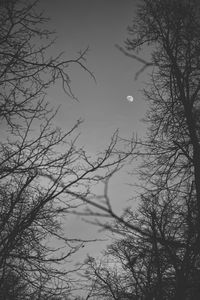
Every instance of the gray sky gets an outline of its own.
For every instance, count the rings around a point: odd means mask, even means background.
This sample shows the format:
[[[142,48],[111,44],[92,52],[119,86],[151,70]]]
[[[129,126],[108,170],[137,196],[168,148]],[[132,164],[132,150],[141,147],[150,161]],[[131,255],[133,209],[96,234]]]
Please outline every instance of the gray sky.
[[[73,90],[80,102],[76,102],[66,96],[59,87],[54,87],[50,89],[48,98],[53,105],[62,105],[55,123],[63,128],[68,128],[74,124],[78,118],[84,119],[84,123],[81,127],[81,135],[79,141],[90,153],[94,153],[103,150],[109,142],[112,133],[118,128],[122,137],[131,137],[132,133],[136,133],[140,136],[144,134],[144,126],[140,121],[144,116],[146,110],[144,100],[140,90],[144,87],[145,77],[143,73],[136,82],[133,77],[140,67],[139,63],[123,55],[115,46],[115,44],[122,45],[127,36],[127,26],[130,25],[136,10],[136,0],[41,0],[44,9],[47,15],[51,18],[50,25],[57,33],[57,39],[53,51],[58,52],[65,51],[65,58],[73,58],[79,50],[84,50],[88,45],[90,49],[87,56],[87,66],[95,75],[97,83],[92,80],[87,73],[76,67],[70,68]],[[118,210],[131,204],[127,201],[135,191],[126,185],[134,179],[127,176],[125,169],[111,180],[110,193],[113,205]],[[72,236],[77,235],[86,237],[89,231],[92,237],[96,236],[96,228],[81,223],[74,217],[70,217],[66,228]],[[88,253],[94,253],[101,248],[99,243],[83,249],[83,254]],[[133,95],[134,101],[131,103],[126,100],[127,95]]]

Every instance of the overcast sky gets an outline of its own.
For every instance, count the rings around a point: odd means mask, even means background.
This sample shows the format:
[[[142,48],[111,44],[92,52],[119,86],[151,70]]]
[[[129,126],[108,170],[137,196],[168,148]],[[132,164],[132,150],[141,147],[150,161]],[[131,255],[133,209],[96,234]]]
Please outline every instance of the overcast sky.
[[[87,66],[94,73],[97,82],[95,83],[87,73],[74,66],[70,70],[73,91],[78,98],[79,102],[74,101],[65,95],[59,87],[54,87],[49,90],[48,98],[53,105],[62,105],[56,121],[57,125],[67,129],[75,123],[78,118],[85,119],[81,128],[80,144],[81,142],[91,154],[102,150],[106,147],[113,132],[118,128],[122,137],[130,137],[134,132],[140,136],[144,134],[144,128],[141,120],[144,116],[146,110],[144,100],[140,90],[144,88],[145,76],[142,74],[136,82],[133,77],[140,67],[139,63],[122,54],[114,45],[117,44],[122,45],[127,36],[127,26],[131,24],[136,11],[136,0],[41,0],[44,10],[51,19],[49,26],[57,32],[57,38],[53,51],[58,52],[65,51],[65,58],[74,58],[79,50],[83,50],[89,46],[89,51],[87,57]],[[114,177],[111,184],[110,191],[113,205],[118,209],[131,204],[126,202],[135,191],[126,185],[131,182],[131,178],[127,176],[125,171],[123,171]],[[88,230],[94,234],[97,229],[91,228],[86,224],[82,224],[72,217],[66,227],[72,236],[75,234],[87,238]],[[94,252],[101,248],[99,245],[84,249],[85,253]],[[135,100],[131,103],[126,100],[127,95],[132,95]]]

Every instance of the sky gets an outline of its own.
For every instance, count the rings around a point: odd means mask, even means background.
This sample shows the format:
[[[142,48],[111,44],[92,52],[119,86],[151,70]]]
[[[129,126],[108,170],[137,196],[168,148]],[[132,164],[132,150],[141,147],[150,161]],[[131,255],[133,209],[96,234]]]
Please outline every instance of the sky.
[[[127,26],[131,24],[136,12],[137,0],[41,0],[41,5],[44,10],[46,15],[50,17],[49,26],[56,31],[57,39],[53,47],[53,53],[64,52],[64,58],[69,59],[75,57],[79,51],[89,47],[87,58],[87,67],[92,71],[96,78],[96,82],[84,71],[75,65],[69,69],[69,74],[72,81],[72,89],[79,101],[72,100],[65,94],[59,86],[55,86],[50,89],[48,93],[48,99],[53,106],[61,106],[54,124],[66,128],[70,128],[80,117],[85,122],[81,125],[80,132],[79,143],[85,146],[86,150],[90,153],[94,154],[102,150],[109,144],[110,138],[116,129],[119,129],[120,135],[125,138],[130,138],[134,132],[139,136],[143,136],[145,131],[141,119],[145,116],[146,106],[141,90],[144,86],[146,79],[144,73],[136,80],[134,79],[135,73],[140,69],[140,64],[136,61],[126,56],[116,48],[116,44],[123,46],[124,41],[127,37]],[[133,183],[134,179],[127,175],[128,168],[126,168],[114,177],[111,182],[110,191],[113,207],[120,211],[123,207],[130,206],[129,200],[134,193],[134,189],[127,184]],[[81,236],[86,238],[90,231],[89,238],[98,237],[102,237],[102,234],[97,235],[97,228],[92,228],[90,224],[82,223],[75,217],[69,217],[66,229],[73,235]],[[104,247],[104,243],[97,243],[89,246],[83,250],[82,255],[91,254],[96,253]],[[126,98],[129,94],[134,97],[134,101],[130,103]],[[133,164],[130,169],[135,169]]]

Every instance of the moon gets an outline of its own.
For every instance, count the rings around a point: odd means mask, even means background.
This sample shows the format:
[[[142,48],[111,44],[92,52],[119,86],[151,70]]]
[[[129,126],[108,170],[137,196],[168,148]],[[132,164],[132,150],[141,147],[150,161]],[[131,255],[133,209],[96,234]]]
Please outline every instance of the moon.
[[[133,96],[129,95],[125,98],[129,101],[127,102],[133,102],[134,98]]]

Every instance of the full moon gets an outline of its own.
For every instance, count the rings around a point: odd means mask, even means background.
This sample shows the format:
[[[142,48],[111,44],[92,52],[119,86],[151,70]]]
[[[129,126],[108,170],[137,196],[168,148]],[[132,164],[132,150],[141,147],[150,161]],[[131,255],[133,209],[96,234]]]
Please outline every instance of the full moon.
[[[133,96],[130,95],[125,98],[130,102],[133,102],[134,99]]]

